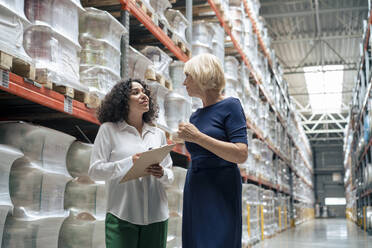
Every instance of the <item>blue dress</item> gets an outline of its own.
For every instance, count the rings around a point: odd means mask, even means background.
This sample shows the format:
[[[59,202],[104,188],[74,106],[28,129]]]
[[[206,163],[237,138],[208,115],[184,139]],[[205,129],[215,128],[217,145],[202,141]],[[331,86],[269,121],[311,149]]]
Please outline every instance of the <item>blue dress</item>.
[[[209,151],[194,143],[186,142],[187,149],[191,155],[191,165],[187,173],[184,190],[182,233],[182,248],[241,248],[242,222],[242,182],[240,172],[237,165],[222,159]],[[214,104],[197,110],[190,118],[190,122],[196,126],[201,132],[218,140],[236,143],[247,143],[246,119],[241,105],[238,99],[230,97]]]

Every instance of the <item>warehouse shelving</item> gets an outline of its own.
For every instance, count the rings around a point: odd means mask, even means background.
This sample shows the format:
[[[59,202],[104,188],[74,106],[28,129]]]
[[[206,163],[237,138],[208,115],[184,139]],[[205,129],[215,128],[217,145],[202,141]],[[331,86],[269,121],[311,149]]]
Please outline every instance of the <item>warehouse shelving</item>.
[[[137,6],[135,1],[129,0],[120,0],[120,2],[122,6],[122,10],[124,10],[128,11],[138,19],[148,30],[181,61],[186,62],[189,58],[179,47],[175,45],[175,44],[170,37],[168,37],[160,27],[155,24],[152,20],[142,9]]]
[[[30,101],[57,111],[63,113],[73,116],[75,118],[83,120],[93,124],[100,125],[100,124],[95,115],[95,109],[86,107],[84,103],[69,98],[55,91],[48,89],[34,81],[33,80],[25,79],[11,72],[5,71],[0,69],[1,77],[2,81],[0,85],[0,90],[4,91]],[[186,156],[189,161],[191,157],[181,144],[177,144],[173,150],[176,153]]]
[[[256,21],[253,17],[251,11],[251,9],[247,1],[248,0],[243,0],[244,8],[247,14],[251,21],[253,29],[257,37],[258,42],[260,47],[263,52],[264,55],[267,59],[270,67],[275,77],[275,81],[276,81],[280,89],[282,95],[286,103],[288,108],[290,108],[290,104],[285,92],[281,84],[278,83],[279,81],[272,64],[272,62],[268,49],[265,45],[262,38],[260,31],[257,26]],[[300,152],[301,156],[305,162],[306,166],[308,167],[311,172],[313,172],[313,171],[307,160],[306,161],[304,157],[302,154],[302,149],[299,149],[299,147],[295,141],[293,137],[289,136],[293,141]],[[270,103],[272,107],[274,105],[273,104],[270,98],[267,94],[263,88],[262,87],[262,92],[263,92],[266,98]],[[282,116],[278,113],[278,117],[284,127],[286,124]],[[305,145],[305,148],[310,157],[312,153],[310,149],[307,145]],[[302,136],[301,135],[301,140],[306,144],[306,143]],[[294,119],[297,128],[297,121]],[[276,112],[278,111],[273,110]]]
[[[349,118],[348,127],[345,133],[344,160],[344,165],[345,171],[349,171],[350,177],[345,183],[345,188],[349,188],[353,191],[356,190],[356,201],[354,204],[352,199],[348,199],[356,209],[355,213],[359,213],[353,218],[366,232],[365,211],[366,206],[371,206],[372,202],[372,191],[371,187],[366,187],[364,179],[365,169],[365,165],[371,160],[372,136],[370,132],[368,139],[364,141],[364,146],[361,151],[358,151],[360,142],[362,138],[362,130],[364,127],[365,118],[369,117],[364,115],[372,110],[367,108],[368,102],[370,97],[372,85],[370,72],[371,68],[370,38],[372,19],[372,11],[370,9],[367,24],[367,28],[364,34],[362,46],[363,50],[359,64],[358,73],[354,94],[354,99],[353,103],[354,107],[358,107],[358,112],[351,111]],[[365,74],[365,82],[362,81],[360,73]],[[365,89],[362,95],[362,90],[357,91],[359,87]],[[369,63],[365,62],[368,57]],[[369,72],[368,76],[365,72]]]
[[[274,104],[270,97],[266,92],[265,88],[263,87],[262,82],[257,76],[252,67],[248,59],[240,47],[238,43],[232,34],[230,28],[227,23],[224,19],[219,9],[213,0],[208,0],[210,6],[215,13],[221,25],[225,30],[226,33],[230,36],[231,40],[242,59],[248,68],[250,70],[255,81],[258,85],[261,91],[279,120],[283,127],[286,127],[287,123],[284,120],[280,113],[276,109]],[[290,159],[287,158],[276,149],[271,143],[271,142],[263,138],[262,132],[250,122],[248,117],[247,124],[256,134],[261,140],[266,142],[271,150],[279,157],[290,166],[290,167],[301,180],[310,187],[313,188],[310,181],[308,182],[294,170],[294,169],[290,162]],[[289,136],[299,151],[300,155],[309,171],[312,173],[313,171],[309,163],[305,158],[302,153],[302,149],[295,143],[293,137]],[[245,10],[249,11],[247,8],[246,1],[244,1],[246,6]],[[261,38],[262,47],[265,48]],[[257,27],[255,28],[258,35]],[[264,54],[268,56],[268,53]]]
[[[261,186],[261,185],[269,189],[279,191],[277,192],[283,193],[289,195],[290,195],[290,192],[287,190],[280,187],[281,186],[277,184],[273,184],[266,180],[261,178],[258,178],[252,175],[245,175],[243,172],[243,177],[245,181],[249,183],[253,183]]]
[[[84,103],[71,99],[71,102],[66,101],[66,97],[59,93],[48,89],[30,80],[25,79],[11,72],[4,71],[0,70],[0,73],[8,75],[8,83],[4,82],[0,85],[0,89],[23,98],[39,104],[56,110],[62,112],[66,112],[77,118],[88,121],[95,124],[99,124],[99,123],[95,116],[95,110],[86,107]],[[3,78],[4,81],[4,75]]]

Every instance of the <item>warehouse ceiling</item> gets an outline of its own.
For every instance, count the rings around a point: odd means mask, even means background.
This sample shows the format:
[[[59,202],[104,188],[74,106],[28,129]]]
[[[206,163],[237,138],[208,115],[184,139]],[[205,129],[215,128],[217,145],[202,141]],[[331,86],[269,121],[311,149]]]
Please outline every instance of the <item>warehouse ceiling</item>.
[[[356,80],[363,30],[363,21],[367,19],[368,9],[368,4],[366,0],[260,0],[261,4],[260,14],[264,19],[272,41],[272,46],[284,72],[284,78],[288,81],[289,92],[296,104],[307,135],[311,141],[328,140],[340,140],[343,136],[342,132],[346,124],[346,119],[352,96],[352,89]],[[319,83],[317,79],[323,79],[324,83]],[[328,106],[329,102],[334,106]],[[323,105],[323,109],[318,108]]]

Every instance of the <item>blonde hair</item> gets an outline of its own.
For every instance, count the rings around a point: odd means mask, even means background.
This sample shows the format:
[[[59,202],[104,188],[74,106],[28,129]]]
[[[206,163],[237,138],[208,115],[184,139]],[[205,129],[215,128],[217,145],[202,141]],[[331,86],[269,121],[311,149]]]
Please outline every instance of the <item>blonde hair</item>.
[[[213,89],[221,91],[225,86],[225,78],[223,68],[218,58],[211,54],[205,53],[196,56],[192,58],[185,63],[184,70],[184,74],[189,74],[192,78],[200,87],[203,90]]]

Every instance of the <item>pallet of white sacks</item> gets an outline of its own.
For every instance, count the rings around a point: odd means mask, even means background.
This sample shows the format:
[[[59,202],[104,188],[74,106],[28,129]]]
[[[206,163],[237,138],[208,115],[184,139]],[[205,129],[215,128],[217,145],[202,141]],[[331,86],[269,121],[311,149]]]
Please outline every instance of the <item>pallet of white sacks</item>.
[[[28,79],[35,80],[35,69],[34,65],[15,56],[14,56],[2,51],[0,51],[0,69],[3,69],[11,72]]]

